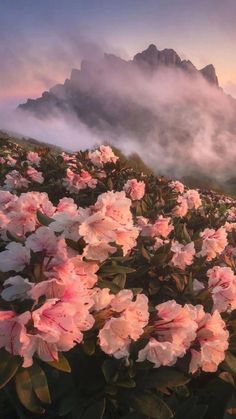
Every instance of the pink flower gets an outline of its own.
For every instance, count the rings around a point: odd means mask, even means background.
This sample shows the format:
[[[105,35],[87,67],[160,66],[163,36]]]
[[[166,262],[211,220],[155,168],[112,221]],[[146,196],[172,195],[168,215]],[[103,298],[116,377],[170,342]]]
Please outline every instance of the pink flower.
[[[81,170],[80,174],[78,174],[74,173],[71,169],[67,169],[66,175],[67,175],[65,179],[64,180],[64,184],[68,191],[72,193],[75,193],[80,190],[85,189],[89,187],[93,189],[95,188],[97,184],[97,180],[92,178],[92,177],[87,171],[83,170]]]
[[[42,175],[42,172],[37,171],[36,169],[30,166],[29,166],[27,170],[27,174],[30,178],[33,181],[37,183],[42,184],[44,181],[44,179]]]
[[[131,200],[126,197],[124,191],[120,192],[109,191],[100,195],[99,196],[95,205],[95,210],[100,211],[107,217],[109,217],[121,224],[126,225],[132,221],[132,215],[130,211],[131,204]]]
[[[188,204],[187,199],[182,196],[179,196],[177,200],[177,206],[174,207],[172,211],[173,215],[177,217],[182,217],[186,216],[186,215],[188,211]]]
[[[9,155],[7,157],[7,165],[12,167],[16,165],[17,161],[17,160],[13,158]]]
[[[39,166],[41,159],[38,153],[37,152],[29,151],[27,154],[27,161],[31,164],[35,164],[33,165]]]
[[[78,208],[73,199],[65,197],[60,200],[58,205],[57,206],[57,212],[65,212],[72,215],[77,215]]]
[[[132,200],[138,200],[142,199],[145,193],[145,183],[141,181],[140,182],[135,179],[129,179],[125,184],[123,190],[129,195]]]
[[[138,362],[141,362],[147,359],[157,367],[164,365],[173,365],[176,361],[178,357],[182,357],[186,352],[196,337],[197,324],[194,319],[190,309],[187,304],[183,307],[175,302],[174,300],[171,300],[156,306],[158,319],[154,322],[155,330],[147,345],[138,353]]]
[[[161,214],[152,226],[151,225],[151,229],[150,233],[151,237],[162,236],[160,237],[166,238],[174,228],[172,224],[171,223],[171,218],[169,217],[164,218]]]
[[[95,244],[90,245],[90,244],[85,247],[83,252],[83,256],[90,260],[90,259],[93,260],[101,262],[105,261],[109,256],[109,254],[114,254],[117,250],[117,248],[105,242],[102,242],[102,241]]]
[[[102,167],[104,165],[102,164],[111,163],[117,163],[115,162],[119,159],[118,158],[113,152],[110,146],[107,146],[101,145],[99,149],[88,153],[88,157],[94,165],[98,167]]]
[[[104,326],[99,333],[99,338],[101,349],[106,353],[114,356],[118,358],[128,356],[128,348],[132,340],[136,341],[142,334],[144,328],[148,322],[149,318],[148,307],[148,300],[145,295],[141,294],[137,296],[135,301],[130,301],[130,294],[120,292],[118,297],[114,299],[114,306],[111,301],[111,306],[119,311],[121,307],[124,308],[119,318],[112,318],[106,322]]]
[[[223,321],[218,311],[214,311],[214,314],[205,313],[202,306],[198,305],[199,306],[189,306],[194,316],[195,314],[195,320],[198,325],[197,334],[191,353],[192,357],[190,362],[189,371],[193,374],[200,368],[204,371],[209,372],[213,372],[217,371],[218,365],[225,359],[225,352],[228,347],[228,340],[229,334]]]
[[[13,312],[7,312],[2,316],[0,316],[0,348],[4,347],[10,353],[14,355],[18,355],[23,356],[29,340],[27,334],[26,329],[26,325],[30,319],[30,312],[28,311],[18,315]]]
[[[183,183],[182,183],[178,181],[173,181],[169,183],[170,188],[175,191],[175,192],[180,193],[182,194],[184,191],[184,187]]]
[[[86,288],[92,288],[97,282],[98,278],[96,274],[97,270],[98,272],[99,266],[95,263],[93,262],[83,261],[81,256],[77,256],[70,259],[70,260],[73,264],[74,270],[76,274],[79,278]]]
[[[139,230],[135,227],[133,226],[129,226],[131,227],[123,228],[118,228],[116,232],[116,237],[115,242],[122,247],[123,253],[124,256],[128,254],[129,251],[133,249],[136,245],[136,240],[139,234]]]
[[[214,304],[213,309],[222,312],[229,310],[232,310],[236,308],[236,277],[233,272],[231,268],[225,267],[216,266],[206,272],[209,279],[208,285],[211,292]]]
[[[130,330],[128,322],[124,318],[120,317],[121,318],[112,318],[108,320],[104,326],[99,332],[99,341],[101,349],[107,354],[112,355],[116,357],[117,352],[119,357],[119,351],[125,351],[125,354],[131,341],[129,334]]]
[[[187,201],[188,208],[191,209],[198,209],[202,204],[202,200],[201,202],[200,196],[197,190],[191,190],[191,189],[187,191],[183,196]]]
[[[37,229],[35,233],[30,235],[26,240],[26,246],[34,252],[43,252],[48,256],[54,256],[56,253],[58,249],[58,240],[54,232],[49,229],[51,228],[43,226]]]
[[[158,340],[163,341],[168,341],[173,343],[176,352],[178,356],[182,356],[190,346],[191,342],[195,339],[197,326],[193,318],[188,304],[184,305],[183,307],[175,302],[173,299],[164,303],[160,304],[156,306],[157,313],[159,320],[156,321],[155,326],[157,332]]]
[[[235,222],[236,220],[236,207],[231,207],[227,212],[227,219],[232,222],[232,221]]]
[[[233,232],[231,231],[236,230],[236,223],[234,222],[235,223],[230,222],[226,222],[224,226],[224,227],[227,232]]]
[[[53,217],[54,221],[50,224],[50,229],[58,233],[63,233],[63,237],[76,241],[78,241],[80,237],[79,230],[79,228],[81,224],[81,217],[80,217],[77,212],[77,215],[73,215],[69,212],[65,211],[61,212],[57,212]]]
[[[111,307],[114,311],[119,312],[121,312],[128,308],[133,298],[133,293],[131,290],[125,289],[120,291],[113,297],[113,298],[111,302]]]
[[[52,342],[45,341],[40,334],[28,334],[27,337],[28,341],[24,349],[24,351],[22,355],[24,358],[24,362],[22,366],[26,368],[30,367],[33,363],[33,356],[36,352],[40,359],[46,362],[50,362],[57,361],[58,359],[58,347],[56,343]]]
[[[7,174],[4,182],[5,188],[6,189],[10,191],[27,188],[30,182],[19,173],[18,171],[14,170]]]
[[[14,242],[10,242],[6,247],[6,250],[0,253],[0,271],[4,272],[13,271],[19,272],[23,270],[30,262],[30,250],[22,245],[22,244]]]
[[[20,196],[16,201],[14,206],[8,214],[9,222],[7,226],[8,230],[14,234],[20,236],[24,236],[28,232],[34,231],[38,222],[36,214],[38,209],[39,210],[50,217],[53,215],[55,209],[51,202],[49,201],[46,193],[28,192],[20,195]]]
[[[37,328],[40,333],[45,340],[58,342],[63,335],[68,333],[71,337],[70,341],[71,345],[71,349],[74,346],[76,341],[81,341],[82,337],[81,332],[77,328],[74,323],[74,317],[76,313],[76,307],[69,303],[65,302],[61,302],[56,299],[48,299],[43,305],[32,313],[32,318],[35,328]]]
[[[92,296],[94,301],[94,305],[93,308],[95,311],[99,311],[109,306],[114,296],[110,294],[110,289],[106,288],[101,289],[99,288],[95,288]]]
[[[109,217],[104,216],[102,212],[97,212],[90,216],[80,225],[79,229],[79,233],[84,239],[88,244],[96,244],[102,241],[107,242],[111,242],[115,241],[116,237],[115,231],[119,226],[116,221],[115,221]]]
[[[130,330],[129,331],[129,335],[134,341],[138,339],[142,334],[143,333],[143,329],[147,324],[149,319],[148,304],[148,298],[143,294],[138,294],[135,301],[130,303],[123,313],[122,317],[128,321]]]
[[[29,280],[17,275],[18,276],[11,277],[6,280],[5,281],[3,285],[4,285],[4,289],[1,293],[1,296],[4,300],[9,301],[13,301],[17,299],[22,300],[26,299],[28,297],[28,293],[31,289],[33,285],[33,284],[29,283]]]
[[[0,190],[0,210],[3,211],[7,211],[5,210],[11,211],[14,207],[15,204],[17,200],[17,197],[9,192],[10,191],[6,191]]]
[[[172,343],[167,341],[165,342],[161,342],[157,340],[154,338],[150,338],[149,342],[148,343],[143,349],[139,351],[138,356],[137,362],[142,362],[146,360],[146,359],[154,364],[154,367],[157,368],[161,366],[171,366],[175,364],[177,360],[177,355],[174,350],[173,345]]]
[[[203,239],[202,249],[201,250],[198,254],[200,256],[206,256],[207,261],[210,261],[223,252],[228,243],[227,240],[227,235],[225,230],[224,227],[221,227],[217,230],[206,228],[200,235]]]
[[[171,246],[171,250],[174,254],[171,260],[171,263],[175,266],[179,268],[184,270],[187,266],[192,264],[193,262],[193,258],[196,253],[193,242],[189,243],[186,245],[181,244],[177,241],[173,241]]]

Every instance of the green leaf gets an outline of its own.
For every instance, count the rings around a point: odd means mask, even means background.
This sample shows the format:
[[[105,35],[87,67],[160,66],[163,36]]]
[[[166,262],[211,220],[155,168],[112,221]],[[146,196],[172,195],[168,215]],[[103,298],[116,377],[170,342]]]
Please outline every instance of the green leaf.
[[[0,389],[4,387],[14,376],[21,365],[23,361],[21,357],[17,356],[13,356],[5,350],[1,350],[0,353]]]
[[[168,419],[173,417],[173,414],[171,410],[164,401],[155,395],[150,393],[151,394],[144,394],[134,399],[135,406],[139,412],[143,414],[152,418],[159,419]]]
[[[102,276],[103,275],[110,275],[125,274],[123,273],[127,274],[136,272],[136,270],[132,268],[124,266],[113,264],[115,265],[104,266],[99,270],[99,274]]]
[[[188,231],[185,222],[183,225],[182,232],[182,236],[185,242],[186,241],[188,243],[190,243],[192,241]]]
[[[190,377],[186,376],[185,374],[174,369],[169,367],[161,367],[157,369],[146,372],[148,373],[144,376],[142,375],[140,379],[140,383],[145,387],[143,388],[158,388],[156,389],[165,388],[171,388],[185,385],[187,383],[190,381]]]
[[[124,289],[126,281],[126,274],[124,273],[120,273],[122,274],[117,274],[113,280],[113,283],[119,286],[121,288],[119,289]]]
[[[117,372],[117,366],[115,360],[111,359],[107,359],[103,362],[102,367],[102,371],[104,376],[107,383],[110,382]]]
[[[24,243],[24,239],[17,236],[11,232],[9,231],[7,231],[6,234],[9,240],[10,239],[12,241],[14,241],[20,243]]]
[[[83,240],[83,239],[78,240],[77,242],[73,240],[69,239],[65,239],[67,245],[73,249],[79,252],[79,254],[81,254],[83,250],[85,244]]]
[[[71,394],[63,398],[62,399],[59,404],[59,416],[64,416],[71,412],[76,406],[77,408],[77,402],[75,394]]]
[[[85,412],[82,416],[81,419],[102,419],[104,415],[106,406],[106,399],[104,398],[100,400],[91,405],[87,408]]]
[[[38,209],[37,214],[37,218],[40,224],[45,225],[43,226],[47,226],[49,225],[55,220],[51,218],[44,214],[40,211]]]
[[[47,379],[45,374],[42,368],[35,362],[34,363],[29,369],[29,372],[33,388],[37,396],[42,402],[46,404],[50,404],[51,403],[51,399],[48,387]]]
[[[134,388],[136,387],[136,383],[132,378],[128,377],[124,379],[120,379],[116,381],[116,385],[120,387],[127,388]]]
[[[230,372],[235,376],[236,376],[236,358],[231,352],[227,351],[225,357],[225,359],[222,365],[224,369],[225,369]]]
[[[96,345],[94,339],[92,338],[88,339],[86,339],[82,345],[82,347],[85,353],[90,356],[94,354],[96,349]]]
[[[68,361],[62,353],[61,352],[58,356],[58,361],[50,361],[46,363],[48,364],[54,368],[61,371],[66,372],[71,372],[71,368],[69,363]]]
[[[16,391],[19,399],[23,406],[28,410],[34,413],[42,414],[46,410],[40,405],[39,401],[36,396],[33,389],[33,385],[31,379],[28,369],[23,368],[18,371],[18,372],[15,378],[16,387]]]
[[[149,263],[151,259],[151,257],[149,253],[146,248],[145,248],[143,244],[141,246],[141,254],[145,260],[146,259]]]
[[[109,288],[112,292],[112,293],[116,294],[122,289],[112,281],[106,280],[99,280],[97,284],[99,288],[103,289],[104,288]]]

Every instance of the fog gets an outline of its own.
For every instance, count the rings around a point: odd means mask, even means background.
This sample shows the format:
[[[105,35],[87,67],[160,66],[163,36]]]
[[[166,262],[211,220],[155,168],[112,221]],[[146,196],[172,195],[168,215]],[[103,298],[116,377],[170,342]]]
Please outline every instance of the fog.
[[[154,72],[145,71],[133,63],[120,61],[111,56],[101,59],[101,53],[92,55],[90,47],[90,53],[84,56],[90,59],[82,66],[82,70],[65,86],[53,91],[64,106],[54,106],[45,99],[40,106],[40,112],[36,106],[37,116],[33,112],[17,111],[1,106],[0,111],[0,129],[9,130],[63,147],[68,150],[84,149],[99,143],[112,143],[127,154],[134,152],[139,153],[146,163],[150,165],[156,173],[177,177],[188,176],[197,174],[224,181],[234,176],[234,170],[236,155],[236,101],[222,91],[209,83],[199,74],[190,74],[181,70],[163,67]],[[42,106],[45,111],[41,114]]]

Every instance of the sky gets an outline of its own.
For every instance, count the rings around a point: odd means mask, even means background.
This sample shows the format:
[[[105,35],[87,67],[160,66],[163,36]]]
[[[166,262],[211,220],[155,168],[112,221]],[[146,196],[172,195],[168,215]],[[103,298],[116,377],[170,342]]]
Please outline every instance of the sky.
[[[57,83],[64,82],[73,67],[79,68],[82,59],[99,56],[105,51],[114,53],[128,59],[132,58],[134,54],[146,48],[150,43],[154,43],[160,49],[173,47],[182,58],[190,59],[199,69],[209,63],[213,63],[216,69],[220,84],[226,91],[236,97],[236,56],[235,51],[236,29],[236,0],[82,0],[0,0],[0,105],[11,106],[25,101],[28,97],[33,98],[40,96],[42,92]]]

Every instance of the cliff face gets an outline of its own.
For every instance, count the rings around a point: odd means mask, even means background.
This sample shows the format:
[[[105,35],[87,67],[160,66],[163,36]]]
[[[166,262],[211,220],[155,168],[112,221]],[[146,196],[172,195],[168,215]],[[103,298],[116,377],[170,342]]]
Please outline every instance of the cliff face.
[[[217,86],[219,85],[218,80],[214,66],[211,63],[200,70],[200,72],[203,76],[208,81],[212,84]]]

